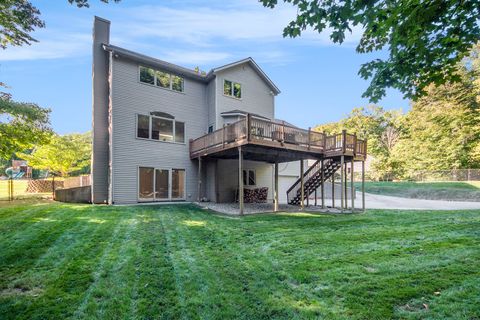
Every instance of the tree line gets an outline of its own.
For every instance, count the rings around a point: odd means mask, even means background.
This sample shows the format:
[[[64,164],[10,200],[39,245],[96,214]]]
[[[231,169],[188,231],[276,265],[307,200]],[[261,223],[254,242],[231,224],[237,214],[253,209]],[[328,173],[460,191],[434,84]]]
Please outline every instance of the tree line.
[[[413,172],[421,170],[442,170],[476,168],[480,168],[480,43],[471,50],[469,57],[457,65],[456,74],[458,81],[439,84],[430,84],[426,89],[426,94],[411,103],[411,109],[405,113],[400,110],[387,110],[377,105],[355,108],[343,119],[337,122],[320,125],[314,128],[318,131],[330,133],[338,133],[345,129],[351,132],[355,132],[359,138],[368,139],[368,152],[372,157],[371,169],[374,173],[374,178],[381,179],[391,174],[400,178],[409,178]]]

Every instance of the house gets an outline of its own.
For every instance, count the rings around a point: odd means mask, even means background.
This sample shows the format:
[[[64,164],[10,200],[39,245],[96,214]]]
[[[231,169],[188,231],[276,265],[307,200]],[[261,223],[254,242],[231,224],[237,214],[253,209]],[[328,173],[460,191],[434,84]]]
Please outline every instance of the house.
[[[242,210],[244,195],[248,190],[262,188],[266,191],[266,201],[278,205],[279,201],[302,204],[310,184],[319,182],[311,179],[319,170],[310,170],[309,177],[302,175],[306,159],[316,159],[317,167],[320,162],[326,165],[326,145],[330,145],[330,170],[347,161],[362,161],[367,146],[360,140],[352,140],[347,152],[337,153],[347,147],[346,138],[328,137],[321,133],[301,129],[275,118],[275,98],[281,91],[251,57],[215,68],[206,73],[197,72],[168,62],[147,56],[110,44],[110,21],[95,17],[93,35],[93,146],[92,169],[92,203],[122,204],[158,201],[193,201],[238,202]],[[299,185],[305,186],[301,191]]]

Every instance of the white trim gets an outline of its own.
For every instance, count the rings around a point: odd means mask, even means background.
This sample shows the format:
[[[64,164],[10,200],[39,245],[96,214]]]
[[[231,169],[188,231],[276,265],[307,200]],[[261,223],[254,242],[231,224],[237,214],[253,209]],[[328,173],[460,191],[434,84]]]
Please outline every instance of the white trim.
[[[257,186],[257,176],[256,169],[244,168],[242,170],[247,172],[246,179],[247,180],[245,184],[244,182],[244,186],[248,186],[252,187],[253,186]],[[249,171],[253,171],[254,173],[255,184],[249,184]],[[243,177],[243,172],[242,174],[242,179]]]

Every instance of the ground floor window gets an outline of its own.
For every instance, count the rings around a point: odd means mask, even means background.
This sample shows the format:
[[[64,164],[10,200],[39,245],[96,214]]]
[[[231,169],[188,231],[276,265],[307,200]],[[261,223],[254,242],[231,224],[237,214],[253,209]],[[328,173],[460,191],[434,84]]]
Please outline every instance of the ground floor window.
[[[185,185],[186,183],[185,169],[178,169],[174,168],[170,169],[149,167],[139,167],[138,172],[138,196],[139,200],[156,200],[160,201],[171,200],[184,200],[186,191]]]
[[[255,186],[256,184],[256,177],[255,170],[249,169],[245,170],[243,170],[243,184],[247,186]]]

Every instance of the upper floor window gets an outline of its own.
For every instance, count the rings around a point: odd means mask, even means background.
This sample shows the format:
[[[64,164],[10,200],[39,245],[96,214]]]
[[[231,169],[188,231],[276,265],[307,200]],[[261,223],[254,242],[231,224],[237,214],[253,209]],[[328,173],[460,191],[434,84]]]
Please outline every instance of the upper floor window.
[[[139,76],[140,82],[168,89],[179,92],[184,92],[184,78],[162,71],[142,66],[139,66]]]
[[[169,117],[168,118],[160,117],[153,115],[145,115],[137,114],[137,138],[149,139],[154,140],[170,142],[185,143],[185,123],[183,122],[177,121]]]
[[[242,94],[241,84],[239,83],[233,82],[229,80],[224,80],[224,95],[230,96],[241,100]]]

